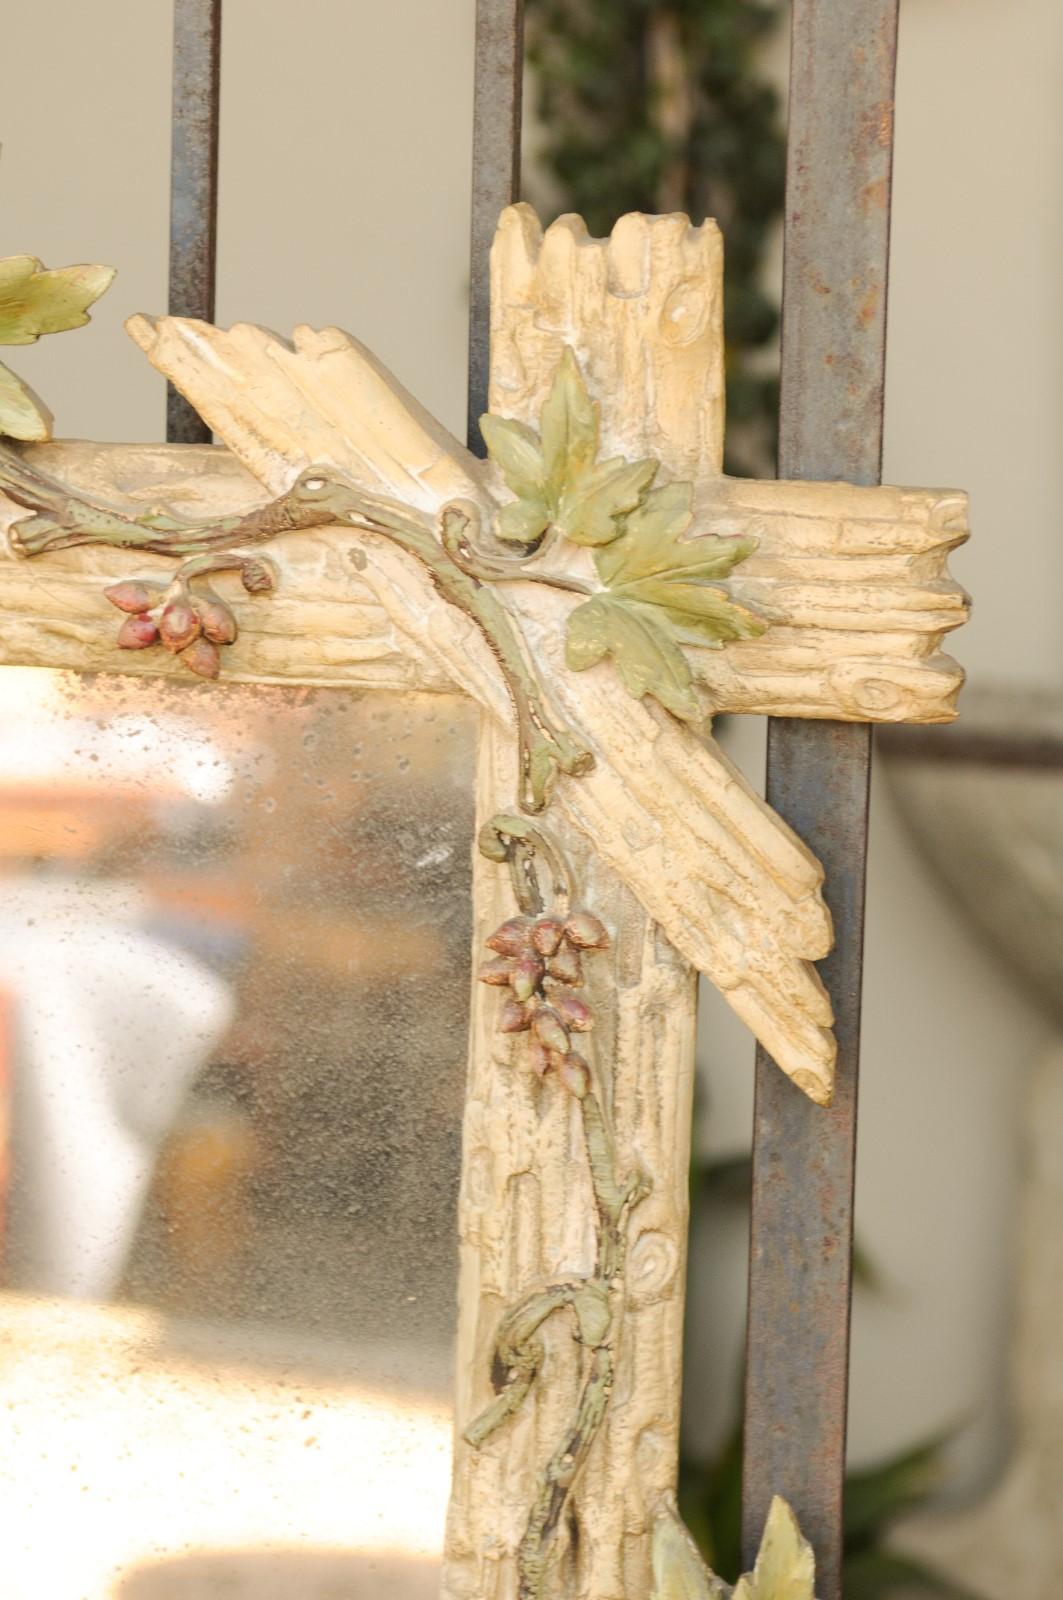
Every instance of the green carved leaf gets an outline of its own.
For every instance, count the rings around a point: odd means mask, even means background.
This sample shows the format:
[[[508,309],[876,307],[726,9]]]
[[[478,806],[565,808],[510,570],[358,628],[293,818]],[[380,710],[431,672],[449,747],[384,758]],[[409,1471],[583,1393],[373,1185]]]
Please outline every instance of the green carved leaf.
[[[657,608],[604,592],[576,608],[569,617],[565,659],[572,670],[583,671],[611,655],[627,691],[636,699],[650,693],[667,709],[684,720],[699,721],[703,713],[695,692],[690,668],[666,617]]]
[[[97,265],[78,265],[47,270],[37,258],[25,255],[0,259],[0,344],[21,345],[33,343],[42,335],[64,331],[85,325],[89,320],[88,309],[107,289],[114,277],[114,268]]]
[[[645,498],[634,521],[635,539],[624,547],[615,564],[618,569],[626,565],[633,547],[640,552],[644,562],[650,552],[660,546],[676,539],[689,527],[693,516],[693,487],[689,482],[679,481],[660,486]]]
[[[515,420],[486,414],[480,418],[481,431],[490,456],[499,468],[508,487],[518,499],[545,500],[547,493],[547,476],[539,440],[532,429]]]
[[[648,581],[623,591],[632,598],[657,607],[666,612],[674,625],[673,632],[682,642],[704,648],[721,648],[725,642],[759,636],[767,628],[763,620],[731,599],[725,591],[702,584],[684,584],[676,582]]]
[[[709,580],[723,578],[756,547],[751,539],[684,538],[692,519],[692,490],[690,484],[676,483],[650,490],[647,481],[638,503],[624,514],[623,532],[596,551],[595,561],[606,591],[572,613],[569,620],[567,662],[578,671],[612,654],[625,686],[636,698],[648,693],[683,720],[699,720],[701,712],[682,644],[719,649],[725,641],[759,635],[767,625]]]
[[[660,1514],[654,1524],[651,1546],[653,1585],[651,1600],[725,1600],[729,1592],[727,1586],[708,1569],[689,1533],[674,1510],[669,1507]]]
[[[656,471],[655,464],[614,461],[595,467],[599,432],[599,408],[589,395],[573,352],[566,348],[541,413],[541,438],[522,422],[488,414],[481,418],[481,428],[488,451],[516,500],[502,508],[495,523],[498,536],[507,541],[530,544],[538,541],[552,522],[578,543],[601,544],[615,537],[620,529],[614,518],[635,507]]]
[[[718,585],[756,546],[752,539],[687,536],[693,516],[693,490],[689,484],[675,483],[652,489],[659,466],[653,459],[596,461],[600,435],[600,409],[590,395],[573,351],[565,348],[541,413],[541,437],[521,422],[487,415],[480,421],[488,449],[515,498],[500,510],[495,524],[499,538],[533,549],[551,527],[574,543],[594,549],[598,573],[607,590],[570,614],[566,651],[570,668],[582,671],[611,655],[628,691],[637,698],[649,694],[684,720],[700,720],[701,709],[682,646],[720,648],[725,642],[759,635],[767,625]]]
[[[706,1566],[691,1536],[671,1505],[665,1508],[654,1523],[651,1548],[653,1587],[651,1600],[814,1600],[814,1554],[801,1534],[795,1516],[785,1501],[776,1496],[772,1502],[753,1573],[742,1575],[733,1591]]]
[[[777,1495],[772,1502],[753,1573],[742,1577],[735,1588],[733,1600],[814,1600],[815,1561],[811,1547],[801,1534],[795,1517],[787,1502]]]
[[[682,539],[693,519],[693,491],[691,483],[673,482],[652,490],[627,519],[621,538],[595,558],[603,581],[610,587],[647,578],[669,577],[677,573],[687,577],[722,579],[754,550],[756,542],[750,539],[724,539],[706,535],[694,540]]]
[[[541,537],[550,524],[552,517],[550,508],[544,500],[537,498],[515,500],[502,507],[497,516],[495,526],[497,535],[504,540],[519,543],[531,543]]]
[[[52,418],[47,409],[28,386],[4,365],[0,363],[0,436],[34,442],[46,440],[51,436]]]
[[[496,520],[496,533],[501,539],[529,545],[540,539],[550,524],[556,511],[557,497],[547,479],[542,449],[535,433],[523,423],[487,414],[480,418],[481,430],[491,458],[499,468],[507,485],[517,498],[502,508]]]
[[[755,541],[747,538],[684,537],[692,519],[692,489],[689,484],[675,483],[650,491],[627,518],[623,534],[595,556],[599,574],[611,593],[661,609],[668,617],[677,639],[701,647],[720,648],[725,641],[758,636],[767,624],[710,582],[724,577],[755,550]]]
[[[524,423],[488,414],[481,418],[481,428],[489,454],[516,499],[499,511],[495,530],[501,539],[526,544],[537,542],[551,524],[575,543],[598,547],[615,539],[622,530],[621,518],[637,508],[657,473],[657,463],[651,460],[628,462],[619,458],[596,464],[599,436],[599,407],[589,394],[574,353],[566,347],[540,414],[541,438]]]
[[[591,398],[573,351],[566,346],[541,414],[542,451],[548,480],[558,496],[593,466],[598,450],[600,409],[597,403]]]
[[[560,531],[575,543],[587,546],[604,546],[617,539],[622,529],[616,519],[635,510],[656,474],[659,465],[650,458],[631,463],[616,459],[592,467],[562,491],[555,521]]]

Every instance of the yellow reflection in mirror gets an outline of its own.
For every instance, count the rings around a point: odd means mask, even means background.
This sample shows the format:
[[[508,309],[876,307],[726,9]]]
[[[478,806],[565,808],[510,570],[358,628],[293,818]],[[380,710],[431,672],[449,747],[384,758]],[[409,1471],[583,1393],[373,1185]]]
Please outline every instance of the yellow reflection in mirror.
[[[0,1462],[0,1554],[4,1595],[55,1600],[155,1600],[243,1594],[245,1576],[258,1600],[284,1593],[287,1600],[385,1593],[397,1600],[434,1593],[449,1477],[450,1421],[446,1406],[275,1367],[256,1368],[201,1330],[175,1328],[153,1313],[7,1295],[0,1297],[0,1383],[4,1396],[4,1446]]]

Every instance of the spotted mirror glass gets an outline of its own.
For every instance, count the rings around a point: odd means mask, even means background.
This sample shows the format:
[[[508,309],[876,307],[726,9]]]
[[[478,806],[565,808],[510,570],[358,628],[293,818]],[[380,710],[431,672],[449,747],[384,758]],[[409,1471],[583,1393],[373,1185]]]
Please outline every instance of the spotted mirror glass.
[[[7,1443],[0,1456],[4,1593],[11,1600],[206,1600],[210,1597],[427,1596],[435,1591],[449,1470],[456,1205],[469,978],[472,712],[446,697],[153,684],[8,669],[0,681],[0,1041],[6,1131],[1,1142],[4,1259],[0,1328]]]

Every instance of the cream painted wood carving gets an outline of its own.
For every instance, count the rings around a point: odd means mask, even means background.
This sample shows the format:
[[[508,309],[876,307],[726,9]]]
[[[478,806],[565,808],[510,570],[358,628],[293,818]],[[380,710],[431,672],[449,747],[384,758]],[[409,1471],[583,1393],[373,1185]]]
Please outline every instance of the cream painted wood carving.
[[[829,1001],[813,966],[832,943],[818,863],[723,755],[707,730],[716,710],[855,720],[949,721],[962,675],[940,643],[966,617],[966,596],[947,576],[947,553],[966,536],[966,498],[955,492],[731,480],[723,476],[722,243],[714,223],[629,215],[601,242],[568,217],[543,232],[527,206],[503,214],[492,255],[491,462],[475,460],[346,333],[300,328],[290,343],[258,328],[133,317],[130,335],[212,426],[223,447],[131,447],[45,442],[0,450],[6,553],[0,568],[0,659],[9,663],[280,682],[463,691],[482,709],[477,799],[483,841],[474,879],[476,948],[489,964],[473,1000],[464,1136],[456,1451],[444,1589],[451,1600],[627,1599],[695,1591],[651,1576],[651,1548],[667,1549],[676,1469],[696,972],[704,972],[804,1093],[829,1104],[835,1051]]]

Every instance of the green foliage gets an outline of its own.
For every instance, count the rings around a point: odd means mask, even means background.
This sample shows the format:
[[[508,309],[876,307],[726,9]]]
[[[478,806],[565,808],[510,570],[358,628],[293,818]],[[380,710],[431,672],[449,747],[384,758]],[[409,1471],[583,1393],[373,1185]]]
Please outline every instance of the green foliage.
[[[537,112],[544,131],[541,160],[561,191],[563,207],[581,213],[593,234],[604,235],[625,211],[685,211],[695,221],[715,216],[724,231],[726,247],[725,322],[727,341],[728,469],[740,473],[762,472],[774,457],[778,380],[756,357],[777,335],[778,310],[760,285],[765,252],[783,207],[785,144],[778,93],[759,68],[758,51],[786,10],[782,0],[527,0],[528,52],[537,83]]]
[[[984,1600],[962,1585],[957,1585],[919,1561],[879,1549],[874,1549],[847,1559],[845,1569],[846,1600],[890,1600],[902,1596],[907,1600]]]
[[[847,1473],[845,1491],[844,1589],[846,1600],[948,1600],[983,1600],[917,1561],[884,1548],[891,1526],[907,1513],[917,1510],[941,1484],[943,1436],[923,1442],[871,1467]],[[713,1459],[695,1460],[681,1447],[679,1507],[684,1522],[712,1570],[729,1579],[741,1569],[741,1483],[743,1442],[741,1426],[736,1424]],[[691,1208],[748,1205],[752,1177],[751,1160],[747,1152],[708,1161],[692,1159],[690,1178]],[[882,1285],[877,1267],[857,1243],[853,1259],[854,1282],[872,1293]]]
[[[592,550],[604,590],[573,610],[567,623],[566,662],[573,671],[585,670],[611,656],[627,691],[636,699],[650,694],[678,718],[699,721],[703,713],[682,644],[719,649],[728,640],[753,637],[767,626],[715,584],[756,548],[752,539],[687,538],[693,514],[691,485],[677,482],[651,489],[658,470],[655,460],[597,462],[601,411],[590,395],[573,352],[566,348],[541,412],[540,434],[521,422],[490,415],[481,418],[481,429],[490,455],[516,499],[502,507],[495,524],[498,537],[521,544],[529,554],[550,530]]]
[[[981,1600],[980,1596],[954,1583],[916,1560],[890,1552],[883,1547],[893,1523],[922,1504],[940,1483],[942,1438],[934,1438],[869,1468],[847,1474],[845,1501],[844,1588],[846,1600],[948,1600]],[[727,1578],[738,1572],[741,1563],[740,1518],[742,1431],[736,1427],[714,1459],[698,1463],[686,1458],[681,1464],[679,1502],[682,1517],[712,1569]]]
[[[34,343],[40,336],[84,326],[89,320],[88,309],[109,286],[114,276],[114,268],[92,265],[80,265],[47,270],[37,258],[25,255],[0,259],[0,344],[16,346]],[[46,440],[50,435],[52,418],[44,405],[24,383],[4,365],[0,364],[0,434],[22,440]]]
[[[946,1439],[932,1438],[875,1467],[849,1473],[846,1483],[846,1537],[849,1554],[859,1554],[872,1545],[884,1524],[919,1506],[941,1483],[941,1451]]]
[[[951,1582],[922,1563],[882,1548],[882,1541],[891,1524],[905,1514],[919,1508],[942,1481],[941,1451],[946,1439],[939,1437],[922,1443],[874,1467],[849,1473],[846,1480],[845,1505],[845,1600],[889,1600],[902,1593],[906,1600],[981,1600],[972,1591]]]
[[[696,1461],[685,1454],[681,1455],[678,1497],[680,1513],[703,1555],[713,1570],[732,1580],[741,1569],[741,1492],[743,1437],[741,1427],[736,1427],[730,1433],[716,1456],[708,1460]]]

